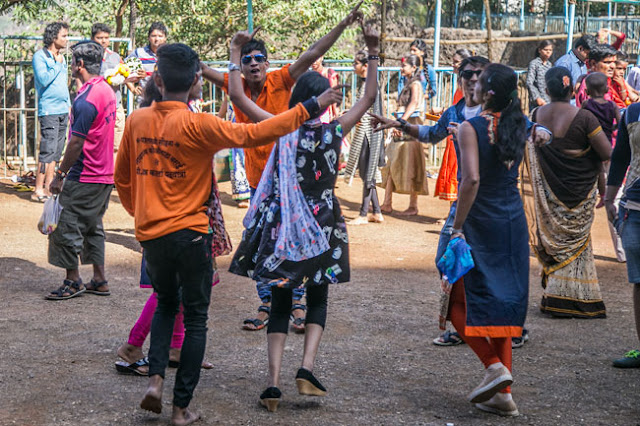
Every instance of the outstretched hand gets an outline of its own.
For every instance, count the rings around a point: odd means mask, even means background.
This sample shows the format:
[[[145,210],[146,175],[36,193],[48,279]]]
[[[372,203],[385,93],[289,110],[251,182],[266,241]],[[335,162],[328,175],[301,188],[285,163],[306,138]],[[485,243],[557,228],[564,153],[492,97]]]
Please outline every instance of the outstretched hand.
[[[605,201],[604,202],[604,206],[606,210],[608,221],[613,224],[618,214],[617,208],[613,202]]]
[[[397,128],[401,125],[397,120],[389,119],[373,113],[368,112],[368,115],[372,117],[371,124],[375,132],[377,132],[392,128]]]
[[[363,18],[363,14],[359,9],[363,2],[363,0],[361,0],[351,11],[344,19],[343,22],[346,26],[349,26],[356,22],[362,22]]]
[[[320,95],[317,99],[320,109],[323,110],[333,104],[340,104],[343,98],[343,94],[342,89],[348,87],[348,85],[337,85],[328,89]]]
[[[240,48],[246,44],[253,39],[256,33],[261,30],[261,26],[257,26],[251,34],[247,31],[238,31],[234,36],[231,41],[231,48]]]
[[[379,43],[380,33],[376,30],[375,30],[371,24],[363,25],[361,23],[361,26],[366,46],[369,54],[373,55],[377,55],[379,48]]]

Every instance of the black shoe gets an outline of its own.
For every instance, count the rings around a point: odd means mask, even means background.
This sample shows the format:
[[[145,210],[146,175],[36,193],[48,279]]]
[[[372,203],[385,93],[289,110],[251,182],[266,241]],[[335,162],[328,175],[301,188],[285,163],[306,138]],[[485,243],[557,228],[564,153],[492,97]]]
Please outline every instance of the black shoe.
[[[273,412],[277,411],[278,406],[282,393],[277,387],[269,387],[261,394],[260,399],[260,404],[267,408],[268,412]]]
[[[619,368],[640,368],[640,351],[636,350],[631,350],[624,355],[624,357],[617,359],[613,361],[613,366]]]
[[[304,368],[300,368],[297,373],[296,378],[296,382],[298,389],[299,393],[303,395],[322,396],[326,396],[326,389],[314,376],[311,371]]]

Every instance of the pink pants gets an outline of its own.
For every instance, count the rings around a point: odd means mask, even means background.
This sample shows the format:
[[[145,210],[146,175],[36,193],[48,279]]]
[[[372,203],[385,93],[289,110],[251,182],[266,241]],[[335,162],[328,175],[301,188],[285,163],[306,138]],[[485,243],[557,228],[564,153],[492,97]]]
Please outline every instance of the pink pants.
[[[128,344],[138,347],[142,347],[150,331],[152,321],[157,305],[157,296],[155,292],[153,292],[147,301],[135,325],[131,330],[128,341]],[[173,336],[171,341],[170,348],[175,349],[181,349],[184,340],[185,334],[183,319],[183,307],[180,303],[180,309],[175,319],[173,332]]]

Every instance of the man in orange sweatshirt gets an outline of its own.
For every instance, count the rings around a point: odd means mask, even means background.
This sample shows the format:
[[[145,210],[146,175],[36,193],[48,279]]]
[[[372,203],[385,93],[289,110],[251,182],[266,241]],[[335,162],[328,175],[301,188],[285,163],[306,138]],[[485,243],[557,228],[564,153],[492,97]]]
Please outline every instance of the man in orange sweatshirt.
[[[115,182],[122,205],[135,219],[135,235],[144,248],[148,274],[159,299],[152,325],[149,355],[149,386],[141,403],[141,408],[160,413],[162,408],[162,388],[175,316],[182,301],[184,308],[185,338],[175,382],[172,422],[180,425],[193,423],[199,416],[187,409],[198,381],[205,350],[207,313],[210,301],[212,274],[211,237],[205,204],[211,192],[212,158],[222,148],[253,147],[263,145],[295,130],[306,120],[317,115],[329,105],[342,99],[339,91],[330,90],[270,119],[257,124],[236,124],[224,121],[212,114],[196,114],[189,111],[187,103],[189,90],[201,77],[198,55],[185,44],[170,44],[158,48],[158,73],[153,79],[163,94],[163,100],[147,108],[136,110],[127,120],[115,170]]]

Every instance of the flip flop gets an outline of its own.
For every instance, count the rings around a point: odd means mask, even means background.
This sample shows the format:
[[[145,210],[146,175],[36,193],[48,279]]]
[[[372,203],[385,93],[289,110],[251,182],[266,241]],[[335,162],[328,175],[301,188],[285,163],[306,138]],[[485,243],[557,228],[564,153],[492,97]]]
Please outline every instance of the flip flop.
[[[440,336],[434,339],[433,342],[434,345],[443,346],[454,346],[464,344],[464,342],[457,332],[452,332],[448,330]]]
[[[24,184],[18,184],[13,186],[13,188],[18,192],[32,192],[36,189],[34,188]]]
[[[39,196],[40,195],[33,194],[31,195],[30,200],[34,202],[42,203],[46,202],[49,198],[48,196],[44,195]]]
[[[125,361],[116,361],[115,365],[117,372],[126,375],[131,375],[148,376],[148,372],[141,371],[140,368],[141,367],[149,366],[148,358],[146,357],[133,363],[129,364]]]

